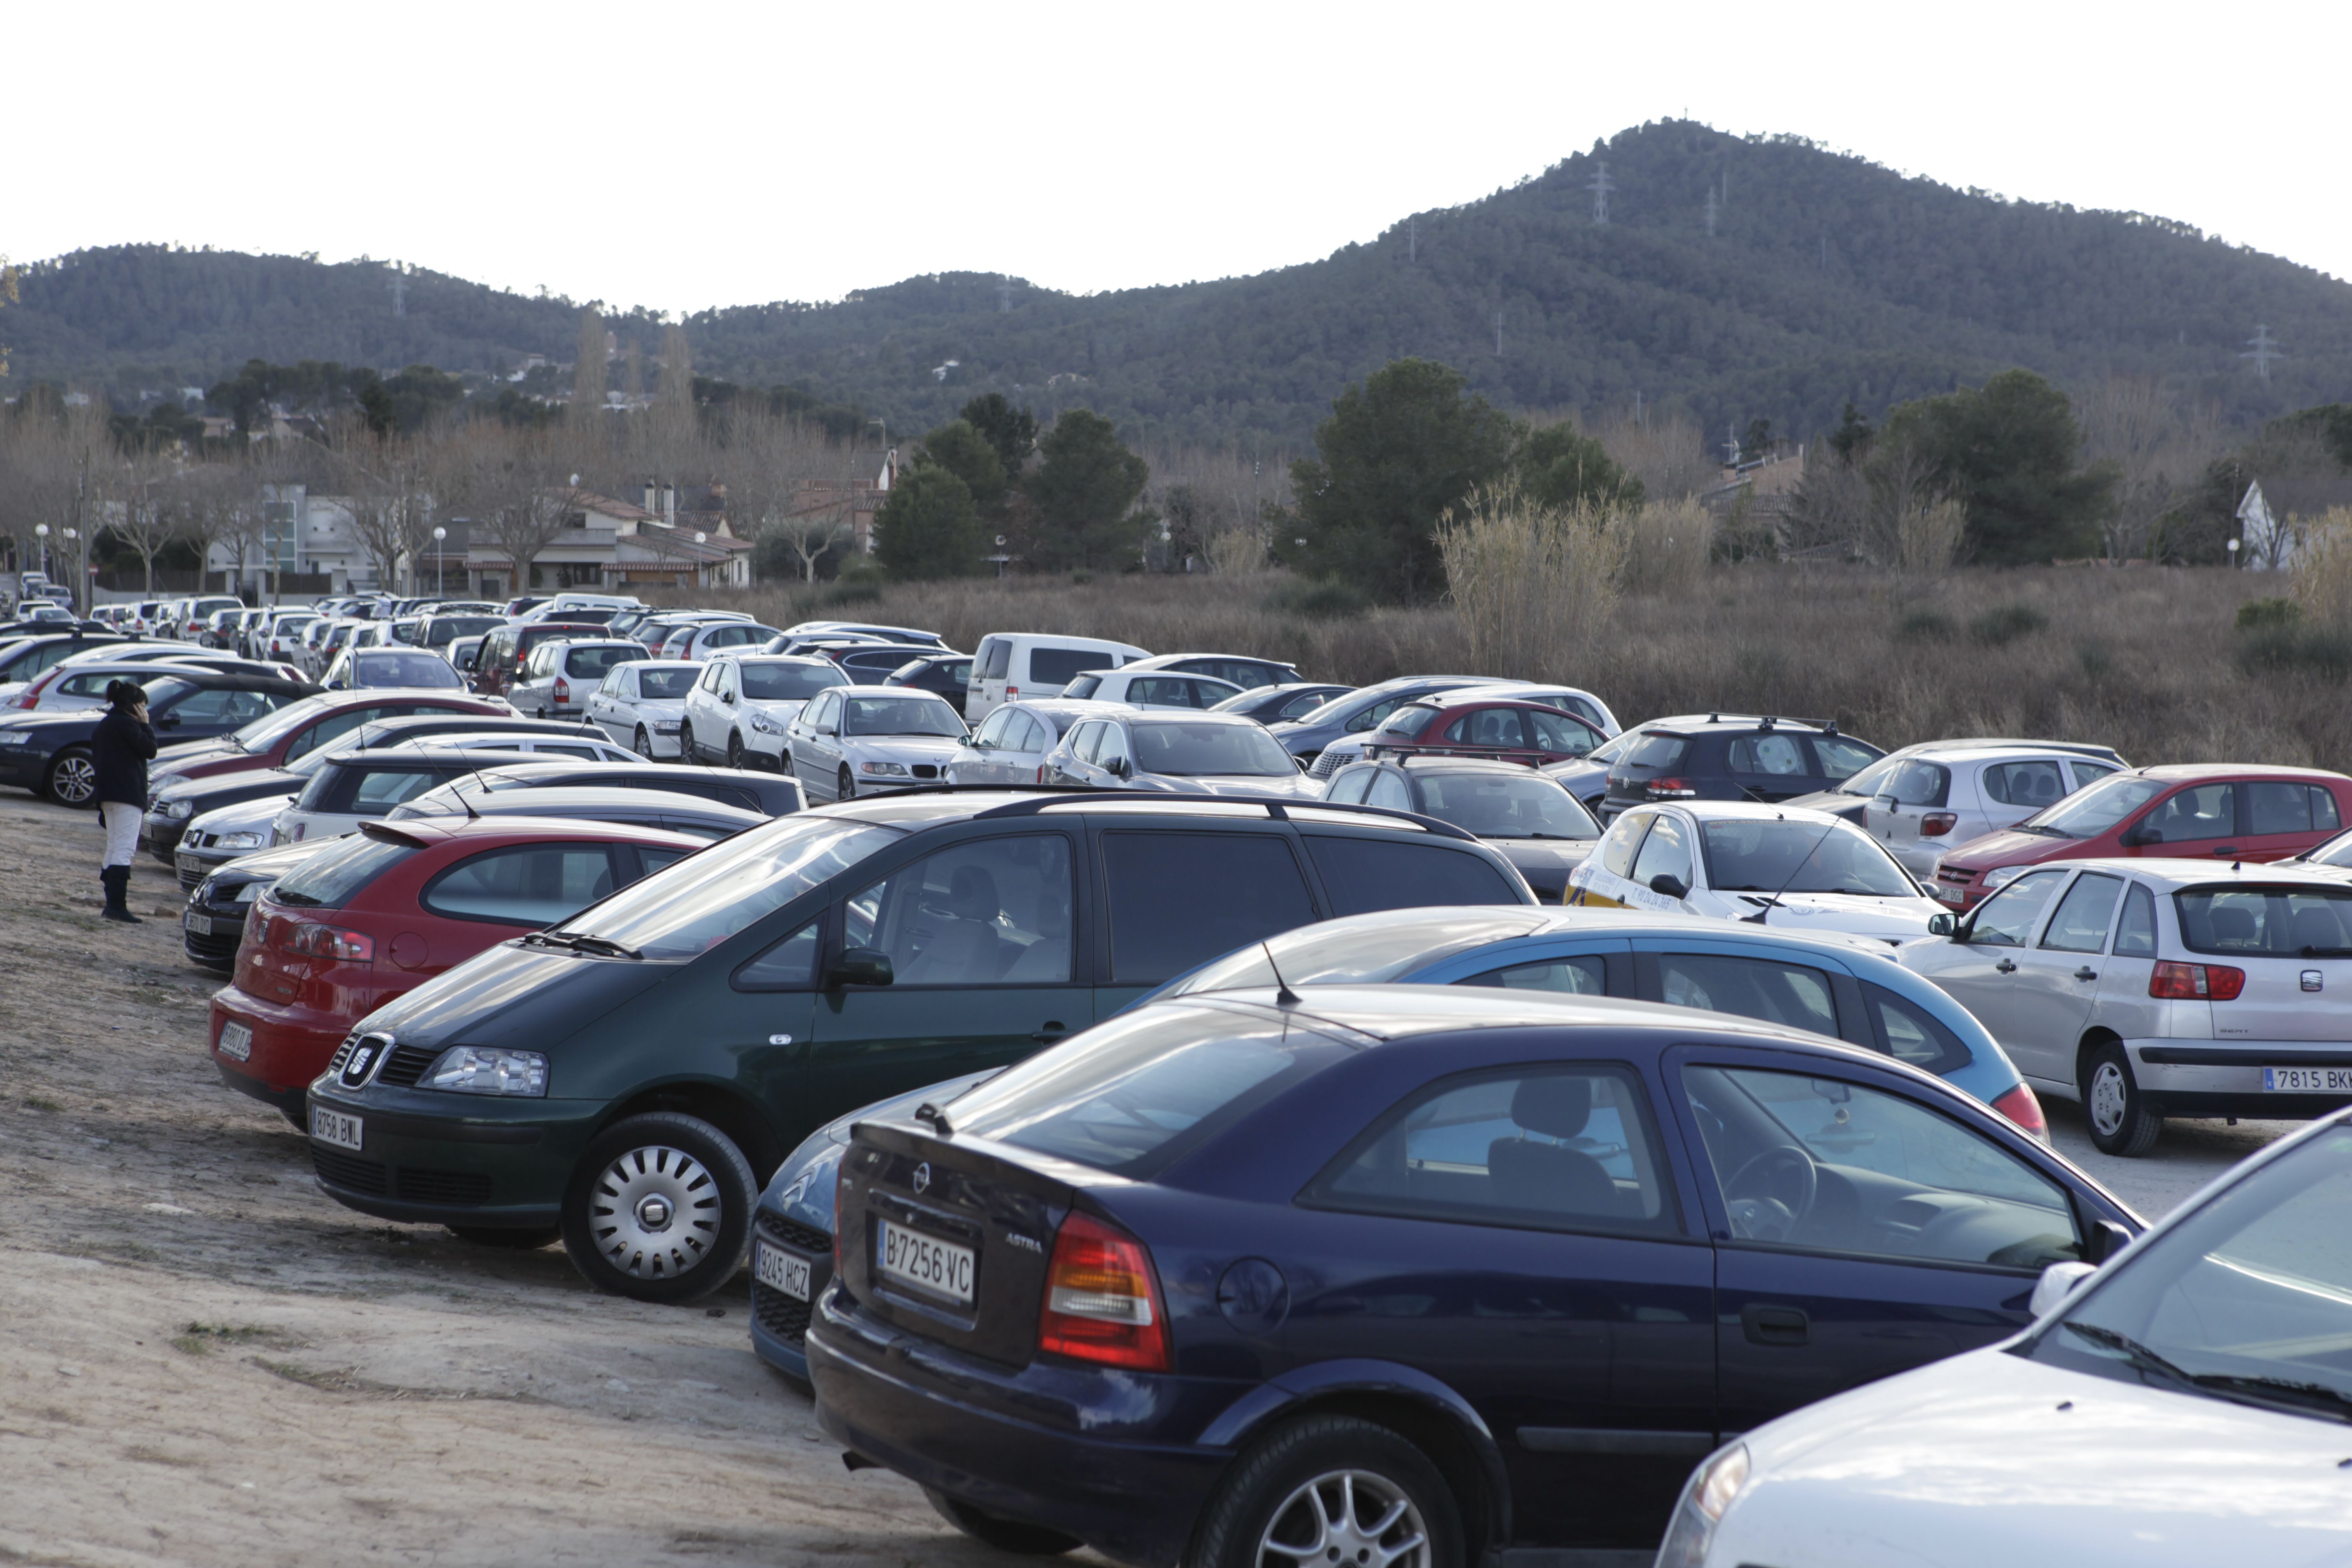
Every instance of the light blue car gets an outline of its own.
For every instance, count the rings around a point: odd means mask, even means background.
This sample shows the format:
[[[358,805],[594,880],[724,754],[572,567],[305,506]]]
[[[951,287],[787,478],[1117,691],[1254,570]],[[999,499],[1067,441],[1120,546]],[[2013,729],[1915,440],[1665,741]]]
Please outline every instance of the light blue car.
[[[1985,1027],[1941,989],[1901,967],[1884,942],[1832,935],[1805,935],[1735,921],[1621,911],[1484,906],[1396,910],[1311,924],[1208,962],[1129,1005],[1229,988],[1390,983],[1487,985],[1627,997],[1759,1018],[1879,1050],[1941,1077],[2046,1141],[2046,1127],[2032,1091]],[[992,1073],[978,1073],[864,1107],[810,1135],[780,1167],[763,1194],[754,1220],[752,1341],[761,1358],[799,1383],[807,1381],[803,1348],[811,1304],[830,1277],[835,1180],[853,1125],[862,1120],[907,1119],[926,1103],[942,1107]]]

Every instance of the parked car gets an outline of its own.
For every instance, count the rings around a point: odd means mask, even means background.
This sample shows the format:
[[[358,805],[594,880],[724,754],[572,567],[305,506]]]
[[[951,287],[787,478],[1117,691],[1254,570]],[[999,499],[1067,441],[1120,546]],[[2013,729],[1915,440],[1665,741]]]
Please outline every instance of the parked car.
[[[511,622],[487,634],[476,655],[472,689],[481,696],[499,696],[525,675],[531,654],[543,643],[575,638],[606,640],[601,625],[577,619],[525,623]]]
[[[281,610],[271,613],[270,617],[250,634],[247,652],[253,657],[296,662],[302,634],[318,617],[315,614],[302,610]]]
[[[1545,763],[1565,762],[1590,755],[1593,748],[1619,732],[1615,719],[1600,699],[1580,689],[1546,686],[1507,680],[1458,688],[1416,699],[1413,706],[1441,701],[1456,711],[1468,706],[1501,702],[1531,703],[1566,715],[1594,731],[1592,741],[1565,754],[1545,756]],[[1400,732],[1396,727],[1409,718],[1404,709],[1392,712],[1370,732],[1329,741],[1315,762],[1317,776],[1327,777],[1338,768],[1363,758],[1374,743],[1387,744]],[[1518,737],[1533,750],[1545,750],[1533,742],[1544,737],[1528,733]],[[1507,732],[1507,723],[1491,720],[1482,722]],[[1415,722],[1425,728],[1428,720],[1423,714]],[[1556,731],[1557,726],[1544,721],[1546,731]]]
[[[757,762],[791,772],[785,752],[790,727],[807,701],[845,679],[836,667],[823,659],[725,654],[708,664],[683,702],[683,736],[687,761],[719,761],[733,768]]]
[[[1440,986],[1288,987],[1192,996],[1137,1010],[971,1089],[929,1119],[859,1123],[840,1166],[838,1270],[816,1306],[806,1345],[819,1424],[832,1440],[940,1494],[942,1511],[982,1541],[1025,1530],[1036,1546],[1084,1542],[1121,1562],[1323,1562],[1325,1543],[1390,1556],[1418,1533],[1432,1563],[1471,1563],[1503,1547],[1634,1547],[1658,1539],[1692,1458],[1796,1405],[2015,1332],[2041,1270],[2137,1231],[2138,1218],[2073,1166],[1965,1094],[1877,1053],[1765,1025],[1625,1003]]]
[[[467,679],[470,690],[471,679],[478,668],[479,650],[488,635],[454,637],[445,651],[453,668]]]
[[[1107,702],[1130,709],[1205,711],[1241,691],[1231,683],[1204,676],[1162,671],[1135,671],[1124,668],[1115,670],[1085,672],[1064,687],[1063,699]]]
[[[1576,715],[1545,704],[1506,698],[1484,691],[1444,693],[1416,700],[1395,710],[1379,726],[1358,740],[1334,742],[1318,758],[1318,767],[1331,773],[1359,758],[1428,755],[1474,755],[1515,762],[1529,768],[1585,755],[1608,738],[1596,725]]]
[[[971,656],[950,653],[928,653],[908,659],[881,677],[879,684],[910,687],[944,697],[961,710],[971,680]]]
[[[181,673],[156,676],[141,682],[156,737],[163,745],[223,737],[266,720],[317,691],[316,686],[277,679],[190,669]],[[0,715],[0,784],[24,788],[62,805],[78,808],[89,805],[98,787],[90,743],[105,710],[84,710],[59,713],[37,712]]]
[[[487,613],[455,612],[446,609],[422,617],[416,646],[446,657],[450,644],[460,637],[479,637],[505,624],[504,616]]]
[[[1083,720],[1065,734],[1041,767],[1042,784],[1181,795],[1224,795],[1310,800],[1321,797],[1322,785],[1302,775],[1294,762],[1265,727],[1237,716],[1200,713],[1182,716],[1121,712]]]
[[[1597,823],[1560,784],[1526,767],[1506,763],[1443,756],[1409,756],[1349,765],[1336,773],[1323,788],[1323,798],[1338,803],[1367,805],[1433,816],[1475,835],[1502,852],[1522,874],[1540,902],[1561,903],[1566,900],[1569,873],[1592,850],[1601,832]]]
[[[223,655],[174,656],[167,650],[160,657],[83,663],[71,659],[55,666],[6,699],[0,710],[58,712],[100,710],[107,706],[106,689],[117,680],[142,682],[162,676],[191,670],[245,675],[267,679],[296,679],[284,667]],[[111,648],[92,651],[110,654]]]
[[[1355,689],[1339,684],[1301,681],[1279,683],[1246,689],[1214,705],[1211,711],[1234,712],[1267,725],[1301,717],[1328,701]]]
[[[224,737],[199,744],[171,747],[149,766],[150,803],[176,782],[255,769],[279,768],[363,726],[383,721],[421,716],[496,721],[512,717],[504,705],[457,694],[413,696],[362,693],[320,693],[278,709]]]
[[[2026,1334],[1846,1394],[1751,1430],[1709,1457],[1691,1477],[1659,1563],[1788,1563],[1848,1568],[1887,1563],[1887,1542],[1918,1568],[1970,1568],[1989,1562],[2046,1568],[2107,1559],[2147,1568],[2202,1568],[2217,1563],[2319,1563],[2342,1558],[2344,1422],[2352,1394],[2340,1349],[2352,1275],[2336,1236],[2352,1143],[2339,1115],[2245,1159],[2095,1272],[2079,1262],[2052,1266],[2033,1295],[2039,1320]]]
[[[2046,756],[2068,763],[2074,788],[2106,773],[2128,768],[2130,764],[2111,748],[2096,744],[1990,738],[1967,738],[1917,743],[1895,750],[1827,789],[1791,798],[1789,804],[1837,815],[1864,826],[1871,803],[1885,792],[1905,763],[1927,753],[1965,753],[2012,750],[2021,752],[2017,761]],[[1954,845],[1976,835],[1953,828],[1942,836]],[[2015,803],[1994,800],[2003,811]],[[1995,780],[1996,787],[2008,789],[2008,780]],[[1956,760],[1965,764],[1970,758],[1963,755]]]
[[[1490,908],[1390,910],[1307,925],[1209,962],[1129,1005],[1272,984],[1276,973],[1295,987],[1380,984],[1448,984],[1660,1001],[1798,1027],[1893,1057],[1961,1089],[2046,1143],[2048,1132],[2037,1100],[1985,1028],[1948,995],[1902,968],[1883,947],[1858,939],[1697,925],[1678,917]],[[835,1173],[856,1121],[907,1121],[923,1102],[947,1108],[984,1074],[923,1088],[845,1115],[811,1135],[778,1169],[762,1193],[755,1225],[752,1342],[756,1353],[796,1380],[806,1382],[804,1339],[811,1305],[830,1278]]]
[[[1131,645],[1093,638],[1031,634],[992,634],[983,637],[975,652],[971,683],[961,714],[968,722],[978,722],[1003,702],[1058,697],[1068,683],[1086,671],[1117,668],[1129,661],[1150,657],[1148,650]]]
[[[1300,682],[1302,679],[1295,664],[1251,656],[1207,653],[1163,653],[1129,661],[1118,668],[1124,669],[1131,666],[1149,671],[1204,676],[1244,690],[1270,684]]]
[[[2352,1102],[2352,887],[2341,875],[2299,867],[2124,857],[2031,868],[1938,937],[1906,945],[1901,961],[1952,994],[1984,1022],[2041,1091],[2081,1101],[2093,1142],[2108,1154],[2139,1156],[2154,1145],[2167,1117],[2309,1119]]]
[[[841,801],[940,781],[941,766],[954,754],[969,732],[953,706],[944,699],[902,688],[844,686],[821,691],[799,710],[786,727],[784,765],[812,800]]]
[[[330,690],[388,689],[425,690],[465,690],[465,683],[446,659],[426,651],[383,647],[345,647],[328,669],[320,684]]]
[[[1728,802],[1694,802],[1683,805],[1642,806],[1619,815],[1598,845],[1570,874],[1570,904],[1590,908],[1617,907],[1851,933],[1899,942],[1929,934],[1939,908],[1877,841],[1842,819],[1797,808]]]
[[[221,613],[240,614],[245,607],[241,599],[232,595],[204,595],[184,602],[179,608],[174,623],[169,629],[172,635],[209,647],[219,647],[223,645],[206,640],[208,633],[213,631],[213,617]]]
[[[897,669],[911,660],[939,655],[940,649],[915,645],[885,644],[870,646],[830,647],[816,655],[835,664],[843,673],[847,685],[885,685]],[[949,699],[960,707],[963,692],[959,689]]]
[[[109,632],[62,631],[53,633],[44,629],[0,646],[0,696],[5,696],[71,656],[90,648],[130,641],[126,636]]]
[[[627,639],[576,638],[540,644],[530,656],[524,672],[509,685],[504,696],[517,712],[542,719],[589,717],[590,698],[614,667],[644,660],[643,647]]]
[[[606,625],[612,635],[626,636],[645,646],[656,658],[668,637],[681,626],[725,621],[749,622],[752,617],[738,612],[667,610],[623,613]]]
[[[394,742],[398,745],[442,748],[466,752],[494,752],[520,753],[531,758],[590,763],[621,763],[635,761],[634,753],[607,741],[593,731],[549,721],[544,734],[518,733],[502,727],[480,730],[428,730],[411,739]]]
[[[478,816],[530,816],[643,826],[685,834],[709,843],[764,825],[770,819],[763,812],[746,809],[697,794],[632,786],[571,784],[509,791],[466,790],[466,802]],[[402,823],[427,814],[410,803],[387,813],[387,820]]]
[[[1476,685],[1492,684],[1477,678],[1447,676],[1401,678],[1354,689],[1322,705],[1299,719],[1279,721],[1268,726],[1276,740],[1314,771],[1326,746],[1343,737],[1360,735],[1374,729],[1400,706],[1432,693]],[[1330,768],[1313,776],[1328,779]]]
[[[1114,714],[1121,710],[1104,704],[1064,699],[1024,700],[1000,704],[965,739],[942,765],[941,782],[952,784],[971,785],[1037,784],[1045,783],[1044,763],[1073,724],[1084,718]]]
[[[324,1189],[350,1207],[405,1221],[529,1230],[562,1223],[573,1261],[596,1287],[647,1300],[691,1300],[730,1279],[745,1256],[756,1183],[814,1127],[876,1098],[1024,1057],[1213,955],[1321,917],[1418,901],[1528,903],[1526,885],[1496,852],[1444,826],[1333,806],[1294,823],[1271,807],[1112,799],[1099,795],[971,792],[910,796],[888,804],[887,821],[861,820],[871,805],[819,806],[750,830],[531,940],[494,949],[367,1017],[362,1038],[390,1038],[394,1050],[339,1059],[313,1089],[311,1109]],[[654,1146],[681,1151],[711,1177],[705,1206],[657,1215],[638,1206],[656,1189],[624,1182],[617,1210],[596,1179],[615,1162]],[[449,1050],[511,1064],[512,1092],[453,1100],[425,1074]],[[408,1169],[462,1173],[470,1182],[457,1200],[409,1191]]]
[[[782,634],[787,637],[832,635],[865,637],[878,643],[901,646],[919,646],[940,651],[948,651],[945,640],[936,633],[917,628],[866,623],[823,620],[799,622]]]
[[[299,795],[310,777],[337,748],[322,747],[282,768],[264,768],[174,783],[151,794],[141,832],[141,847],[160,861],[174,867],[184,889],[192,887],[208,871],[240,854],[252,852],[269,844],[268,825],[277,809]],[[215,819],[215,814],[250,803],[269,803],[271,809],[258,817],[258,829],[248,828],[242,816],[232,824]],[[219,842],[225,833],[235,842]]]
[[[184,952],[192,963],[223,975],[232,973],[247,920],[258,898],[281,877],[336,840],[320,839],[247,852],[226,858],[191,884],[182,880],[187,894],[181,915]]]
[[[657,656],[665,659],[700,662],[725,652],[748,653],[761,650],[778,635],[774,629],[750,620],[696,621],[676,627],[661,647]]]
[[[231,984],[213,997],[208,1041],[215,1064],[228,1086],[282,1108],[300,1124],[304,1086],[320,1074],[362,1016],[493,945],[558,921],[702,847],[699,840],[675,833],[586,822],[492,817],[419,820],[395,826],[374,822],[294,868],[260,895],[247,922]],[[493,1059],[475,1065],[439,1064],[450,1089],[501,1093],[502,1064]],[[475,1184],[404,1172],[404,1191],[457,1196]]]
[[[1598,820],[1606,796],[1608,770],[1621,756],[1641,741],[1643,725],[1622,731],[1583,757],[1545,765],[1541,771],[1563,784]],[[1652,721],[1654,725],[1668,729],[1704,721],[1706,715],[1687,715]],[[1790,804],[1810,806],[1822,796],[1818,794],[1796,799]]]
[[[489,763],[484,756],[438,746],[404,746],[383,750],[340,750],[311,773],[299,795],[285,804],[271,824],[271,847],[320,837],[337,837],[356,830],[366,821],[383,818],[399,805],[450,781],[475,773]]]
[[[654,764],[640,762],[589,763],[563,760],[539,761],[506,759],[410,799],[392,816],[396,820],[413,815],[459,814],[487,799],[519,790],[583,787],[631,788],[691,795],[769,816],[786,815],[805,807],[804,796],[795,781],[762,771]]]
[[[1636,805],[1670,800],[1782,802],[1828,788],[1881,757],[1880,748],[1838,733],[1834,725],[1767,716],[1759,718],[1715,714],[1704,723],[1643,724],[1638,740],[1612,764],[1601,814],[1604,821]]]
[[[2015,826],[2079,788],[2123,769],[2119,765],[2045,749],[1991,747],[1962,749],[1924,749],[1903,760],[1880,784],[1864,807],[1863,825],[1916,876],[1931,881],[1943,849]]]
[[[2315,847],[2352,822],[2352,779],[2334,772],[2288,767],[2179,764],[2112,773],[2009,828],[1965,842],[1944,853],[1934,872],[1933,892],[1952,908],[1964,910],[2042,863],[2145,854],[2262,863],[2284,859]]]
[[[616,742],[626,745],[647,760],[667,757],[688,760],[683,737],[685,701],[703,671],[699,665],[681,665],[646,658],[640,655],[612,666],[587,699],[584,717]]]

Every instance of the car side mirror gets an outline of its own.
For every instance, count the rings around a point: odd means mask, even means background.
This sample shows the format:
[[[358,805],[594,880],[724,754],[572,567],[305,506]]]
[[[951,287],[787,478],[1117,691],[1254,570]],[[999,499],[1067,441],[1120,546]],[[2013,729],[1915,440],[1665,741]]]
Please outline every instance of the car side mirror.
[[[2037,1319],[2058,1308],[2082,1281],[2096,1272],[2095,1265],[2084,1262],[2066,1261],[2050,1265],[2042,1271],[2032,1293],[2029,1310],[2032,1316]]]
[[[1950,937],[1956,934],[1958,922],[1951,913],[1940,912],[1930,917],[1927,928],[1929,935],[1943,937]]]
[[[2126,847],[2138,847],[2164,842],[2162,830],[2144,822],[2129,829],[2119,837],[2119,844]]]
[[[828,989],[838,989],[845,985],[888,986],[894,983],[895,976],[892,960],[887,952],[873,948],[848,948],[843,952],[828,974]]]
[[[1686,898],[1690,890],[1689,887],[1683,879],[1669,873],[1662,873],[1651,878],[1649,884],[1651,890],[1665,897],[1679,900]]]
[[[1124,779],[1132,775],[1132,764],[1127,757],[1113,757],[1105,766],[1115,776]]]
[[[180,716],[173,713],[167,713],[155,717],[154,728],[166,729],[178,727],[181,723]]]
[[[1311,773],[1311,766],[1305,759],[1294,753],[1292,759],[1298,771],[1303,773]]]
[[[2090,1224],[2082,1244],[2083,1260],[2094,1268],[2102,1266],[2129,1246],[2134,1238],[2126,1227],[2113,1220],[2099,1220]]]
[[[729,705],[733,705],[736,700],[734,694],[730,691],[720,694],[722,702]]]

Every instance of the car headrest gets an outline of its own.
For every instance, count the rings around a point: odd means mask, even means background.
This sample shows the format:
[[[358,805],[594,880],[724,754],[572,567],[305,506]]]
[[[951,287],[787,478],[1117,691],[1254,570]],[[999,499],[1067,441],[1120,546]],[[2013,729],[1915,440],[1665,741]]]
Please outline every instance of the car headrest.
[[[948,906],[958,919],[985,921],[995,920],[1001,910],[998,890],[991,874],[981,867],[968,865],[958,868],[952,874]]]
[[[1514,1094],[1510,1112],[1513,1121],[1524,1130],[1556,1138],[1571,1138],[1581,1132],[1588,1122],[1591,1103],[1591,1079],[1581,1075],[1548,1074],[1523,1080]]]

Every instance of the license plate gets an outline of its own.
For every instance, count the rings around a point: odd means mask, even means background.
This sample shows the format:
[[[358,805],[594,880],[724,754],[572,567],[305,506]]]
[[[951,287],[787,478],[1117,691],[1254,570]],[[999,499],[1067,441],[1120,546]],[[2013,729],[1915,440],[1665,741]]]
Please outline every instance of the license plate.
[[[200,872],[205,869],[205,863],[197,858],[188,855],[181,855],[175,858],[175,869],[184,876],[193,872]]]
[[[191,911],[184,914],[184,926],[188,932],[207,937],[213,934],[214,923],[210,916]]]
[[[312,1108],[310,1131],[314,1139],[358,1152],[362,1149],[363,1122],[361,1118],[324,1109]]]
[[[251,1027],[236,1022],[225,1022],[218,1040],[218,1049],[221,1054],[241,1061],[248,1060],[250,1055],[253,1035]]]
[[[811,1261],[761,1243],[755,1246],[755,1278],[761,1284],[801,1300],[808,1300],[811,1295],[812,1268]]]
[[[879,1222],[879,1269],[887,1279],[929,1294],[969,1305],[974,1301],[975,1250],[937,1239],[885,1220]]]
[[[2263,1088],[2265,1092],[2300,1093],[2352,1093],[2352,1068],[2313,1068],[2265,1067],[2263,1070]]]

